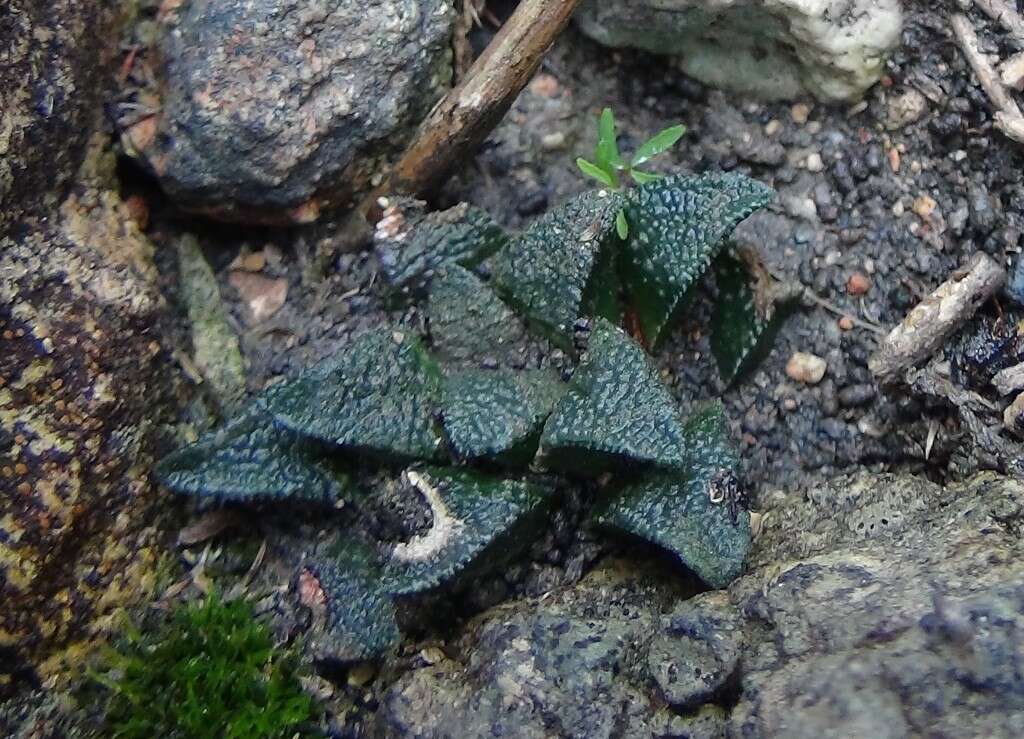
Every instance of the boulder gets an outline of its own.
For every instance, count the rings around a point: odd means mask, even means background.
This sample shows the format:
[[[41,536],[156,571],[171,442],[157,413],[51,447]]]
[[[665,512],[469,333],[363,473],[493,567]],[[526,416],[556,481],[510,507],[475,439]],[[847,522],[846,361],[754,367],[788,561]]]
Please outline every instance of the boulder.
[[[772,99],[794,98],[809,93],[826,102],[853,101],[882,76],[885,59],[901,38],[902,14],[899,0],[680,0],[584,0],[575,18],[582,31],[602,44],[617,47],[631,47],[661,54],[678,55],[684,72],[710,85],[753,97]]]
[[[14,2],[0,12],[0,97],[0,380],[0,697],[56,675],[71,677],[82,673],[73,667],[91,642],[105,633],[118,609],[141,601],[153,590],[158,534],[152,522],[159,509],[155,486],[147,479],[156,430],[172,416],[177,400],[175,364],[161,332],[168,318],[152,259],[153,249],[118,194],[107,137],[89,135],[99,127],[111,36],[117,36],[117,20],[104,0]]]
[[[145,91],[139,99],[153,99],[154,115],[131,119],[122,140],[153,172],[172,199],[185,208],[229,220],[278,223],[314,221],[323,206],[340,204],[366,188],[388,157],[399,152],[426,113],[450,85],[454,9],[450,0],[193,0],[185,4],[171,3],[161,19],[156,89]]]
[[[102,97],[102,72],[116,47],[106,42],[104,29],[112,28],[111,3],[75,0],[5,0],[0,19],[0,235],[22,215],[38,214],[56,204],[78,166]]]
[[[446,649],[451,658],[407,673],[386,692],[376,719],[376,734],[383,737],[510,736],[628,737],[703,736],[782,737],[1017,736],[1024,716],[1024,639],[1024,546],[1019,533],[1024,514],[1024,483],[988,475],[945,488],[911,476],[861,473],[808,492],[770,495],[747,573],[727,589],[689,598],[642,573],[635,563],[607,562],[574,587],[499,607],[480,616]]]

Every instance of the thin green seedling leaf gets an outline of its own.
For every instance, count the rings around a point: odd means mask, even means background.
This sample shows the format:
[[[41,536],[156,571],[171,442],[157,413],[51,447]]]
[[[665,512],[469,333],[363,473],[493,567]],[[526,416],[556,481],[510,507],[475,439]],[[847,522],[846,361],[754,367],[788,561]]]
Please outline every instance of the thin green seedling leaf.
[[[616,126],[613,111],[609,108],[605,108],[599,120],[599,137],[596,154],[597,164],[616,179],[616,171],[625,168],[619,152],[617,143]]]
[[[635,167],[645,163],[655,156],[671,148],[686,132],[686,127],[680,124],[663,130],[651,138],[638,149],[633,158],[630,166]]]
[[[591,162],[581,157],[576,159],[576,164],[583,173],[597,180],[609,188],[616,189],[616,184],[611,175],[603,169]]]
[[[620,209],[617,214],[616,219],[616,230],[620,239],[624,241],[628,238],[629,232],[628,224],[624,210]]]
[[[645,172],[639,170],[631,169],[630,174],[633,179],[637,184],[641,185],[656,181],[662,178],[662,176]]]

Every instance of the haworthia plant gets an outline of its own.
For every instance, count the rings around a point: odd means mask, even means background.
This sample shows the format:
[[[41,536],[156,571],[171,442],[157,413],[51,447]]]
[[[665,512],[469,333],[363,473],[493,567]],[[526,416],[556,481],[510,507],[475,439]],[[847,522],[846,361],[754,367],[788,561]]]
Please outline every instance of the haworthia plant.
[[[715,402],[697,413],[685,424],[680,452],[686,460],[673,471],[655,471],[621,488],[619,493],[597,517],[599,523],[648,540],[672,552],[702,579],[713,587],[724,587],[738,575],[749,546],[751,534],[748,515],[736,516],[730,506],[736,494],[738,458],[727,436],[722,405]]]
[[[615,230],[615,218],[620,205],[618,194],[601,191],[587,192],[544,216],[495,256],[493,285],[506,301],[553,342],[565,348],[571,347],[573,325],[580,316],[593,314],[615,319],[617,287],[614,283],[614,263],[619,247],[619,239]]]
[[[549,370],[520,371],[468,370],[450,375],[443,381],[443,424],[447,440],[455,457],[461,460],[482,460],[521,466],[529,465],[534,456],[544,423],[567,386]]]
[[[418,235],[405,220],[390,223],[391,247],[432,244],[422,258],[392,263],[389,273],[404,295],[411,285],[428,289],[426,338],[407,328],[380,329],[358,337],[332,360],[267,390],[241,418],[162,461],[155,472],[175,492],[223,501],[276,498],[329,502],[343,496],[357,510],[364,504],[357,485],[339,471],[404,470],[402,491],[422,497],[432,510],[431,526],[406,541],[366,545],[367,532],[341,532],[334,556],[311,569],[322,592],[326,643],[340,659],[361,659],[390,649],[399,638],[391,599],[444,585],[494,563],[531,539],[554,499],[553,487],[581,485],[580,477],[600,475],[604,498],[596,519],[601,525],[647,539],[671,551],[710,586],[725,586],[739,571],[751,538],[720,405],[686,421],[645,348],[660,343],[738,221],[769,200],[769,188],[738,175],[657,178],[626,193],[590,192],[549,213],[480,264],[499,238],[487,220],[469,208],[416,218],[426,233]],[[723,262],[714,348],[726,382],[768,341],[778,322],[765,320],[734,262]],[[526,335],[530,326],[562,349],[560,358]],[[624,301],[638,337],[617,327]],[[670,145],[681,133],[670,130],[656,146]],[[599,160],[610,164],[617,154],[606,146]],[[623,210],[629,229],[616,227]]]
[[[405,472],[411,484],[424,496],[431,508],[433,523],[428,531],[408,541],[393,545],[390,550],[388,570],[384,575],[384,586],[394,594],[406,594],[420,592],[440,585],[464,569],[518,524],[529,523],[529,516],[550,501],[551,488],[541,483],[487,475],[470,469],[428,468],[421,471],[413,470]],[[508,555],[512,541],[506,541],[497,554]]]
[[[379,330],[362,336],[337,359],[298,378],[274,387],[263,396],[260,406],[283,428],[351,451],[376,455],[386,458],[435,459],[440,453],[441,441],[434,417],[440,379],[439,371],[418,337],[407,331]]]
[[[526,341],[526,330],[519,318],[487,285],[480,277],[455,264],[448,266],[435,277],[427,302],[427,314],[434,353],[441,361],[449,365],[479,366],[481,362],[491,360],[500,365],[511,365],[521,358]]]
[[[756,210],[765,206],[772,197],[771,189],[756,181],[734,174],[715,174],[698,177],[668,177],[630,191],[625,209],[631,235],[622,253],[621,266],[624,287],[630,307],[635,311],[643,337],[650,346],[656,348],[663,340],[670,324],[688,304],[694,287],[707,270],[737,224]]]
[[[615,466],[645,464],[673,467],[682,463],[682,429],[675,403],[646,352],[620,329],[599,318],[589,338],[587,352],[574,374],[567,394],[555,409],[545,428],[541,443],[542,459],[549,468],[596,476]]]
[[[197,442],[165,457],[156,467],[156,473],[167,486],[182,493],[224,500],[257,500],[296,499],[329,503],[346,496],[352,486],[339,461],[327,458],[316,441],[274,428],[270,417],[257,408],[251,406],[230,423]]]
[[[425,203],[405,198],[396,198],[390,203],[376,229],[374,242],[376,253],[386,276],[390,283],[402,291],[418,291],[424,289],[436,271],[447,264],[457,264],[464,267],[475,267],[502,247],[508,241],[504,230],[485,212],[464,203],[445,211],[425,213]]]
[[[796,296],[785,293],[752,254],[747,251],[747,263],[732,254],[724,254],[715,262],[715,279],[719,291],[711,326],[711,348],[722,379],[729,385],[768,351],[783,321],[793,306]]]

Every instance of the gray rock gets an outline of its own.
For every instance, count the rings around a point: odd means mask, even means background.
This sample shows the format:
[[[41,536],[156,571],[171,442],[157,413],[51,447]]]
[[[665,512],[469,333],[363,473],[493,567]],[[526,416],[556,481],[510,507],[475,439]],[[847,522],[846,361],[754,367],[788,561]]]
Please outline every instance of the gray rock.
[[[769,98],[794,98],[808,91],[823,101],[846,101],[856,99],[882,75],[885,58],[899,41],[903,15],[897,0],[855,0],[843,3],[832,0],[744,0],[720,4],[703,0],[586,0],[577,15],[577,22],[584,32],[605,45],[638,48],[657,53],[679,55],[684,72],[710,85],[750,95]]]
[[[1024,545],[1018,531],[1024,512],[1024,482],[986,475],[947,489],[909,476],[861,474],[807,492],[769,495],[748,572],[726,591],[710,592],[684,601],[632,564],[607,563],[575,586],[538,599],[507,604],[477,618],[458,643],[464,660],[407,673],[389,690],[375,719],[378,737],[462,737],[467,736],[666,737],[719,736],[786,737],[1016,736],[1024,716],[1024,639]]]
[[[709,701],[725,688],[736,672],[741,646],[740,620],[724,592],[709,592],[680,604],[663,620],[663,630],[655,636],[647,654],[648,668],[664,700],[680,712],[691,709]]]
[[[384,160],[401,149],[423,116],[450,85],[453,8],[449,0],[193,0],[168,16],[160,47],[165,62],[158,85],[160,112],[124,131],[123,139],[149,165],[171,197],[186,208],[223,218],[268,222],[302,222],[315,219],[323,207],[343,203],[366,188]]]

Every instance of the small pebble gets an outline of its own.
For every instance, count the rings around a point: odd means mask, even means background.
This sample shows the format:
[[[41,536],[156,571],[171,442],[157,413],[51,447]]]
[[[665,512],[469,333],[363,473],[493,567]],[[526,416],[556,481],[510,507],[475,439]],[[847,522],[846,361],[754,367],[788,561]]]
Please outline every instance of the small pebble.
[[[541,140],[541,145],[542,149],[549,152],[564,149],[566,145],[566,135],[562,132],[553,132],[543,136]]]
[[[796,381],[808,384],[816,384],[821,381],[827,368],[827,364],[825,360],[813,354],[801,352],[795,352],[787,363],[785,369],[787,376]]]
[[[874,385],[870,384],[857,384],[842,388],[838,393],[838,400],[840,405],[844,407],[859,407],[868,404],[874,399],[876,392]]]
[[[937,206],[936,202],[933,198],[926,194],[922,194],[914,200],[912,207],[913,211],[923,220],[927,220],[935,210]]]
[[[764,133],[768,136],[773,136],[777,134],[781,129],[782,125],[780,121],[776,119],[771,119],[766,125],[764,129]]]
[[[805,124],[808,120],[811,108],[807,103],[799,103],[792,106],[791,111],[791,118],[793,122],[799,125]]]
[[[854,322],[850,316],[842,316],[838,321],[838,325],[841,330],[846,331],[852,330],[854,327]]]
[[[805,166],[808,171],[816,173],[823,171],[824,165],[821,155],[815,152],[810,154],[807,158]]]
[[[865,295],[871,288],[871,282],[869,278],[861,272],[857,271],[852,273],[848,279],[846,287],[848,294],[855,296]]]
[[[899,173],[901,158],[899,151],[895,148],[888,149],[888,157],[890,168],[893,173]]]

